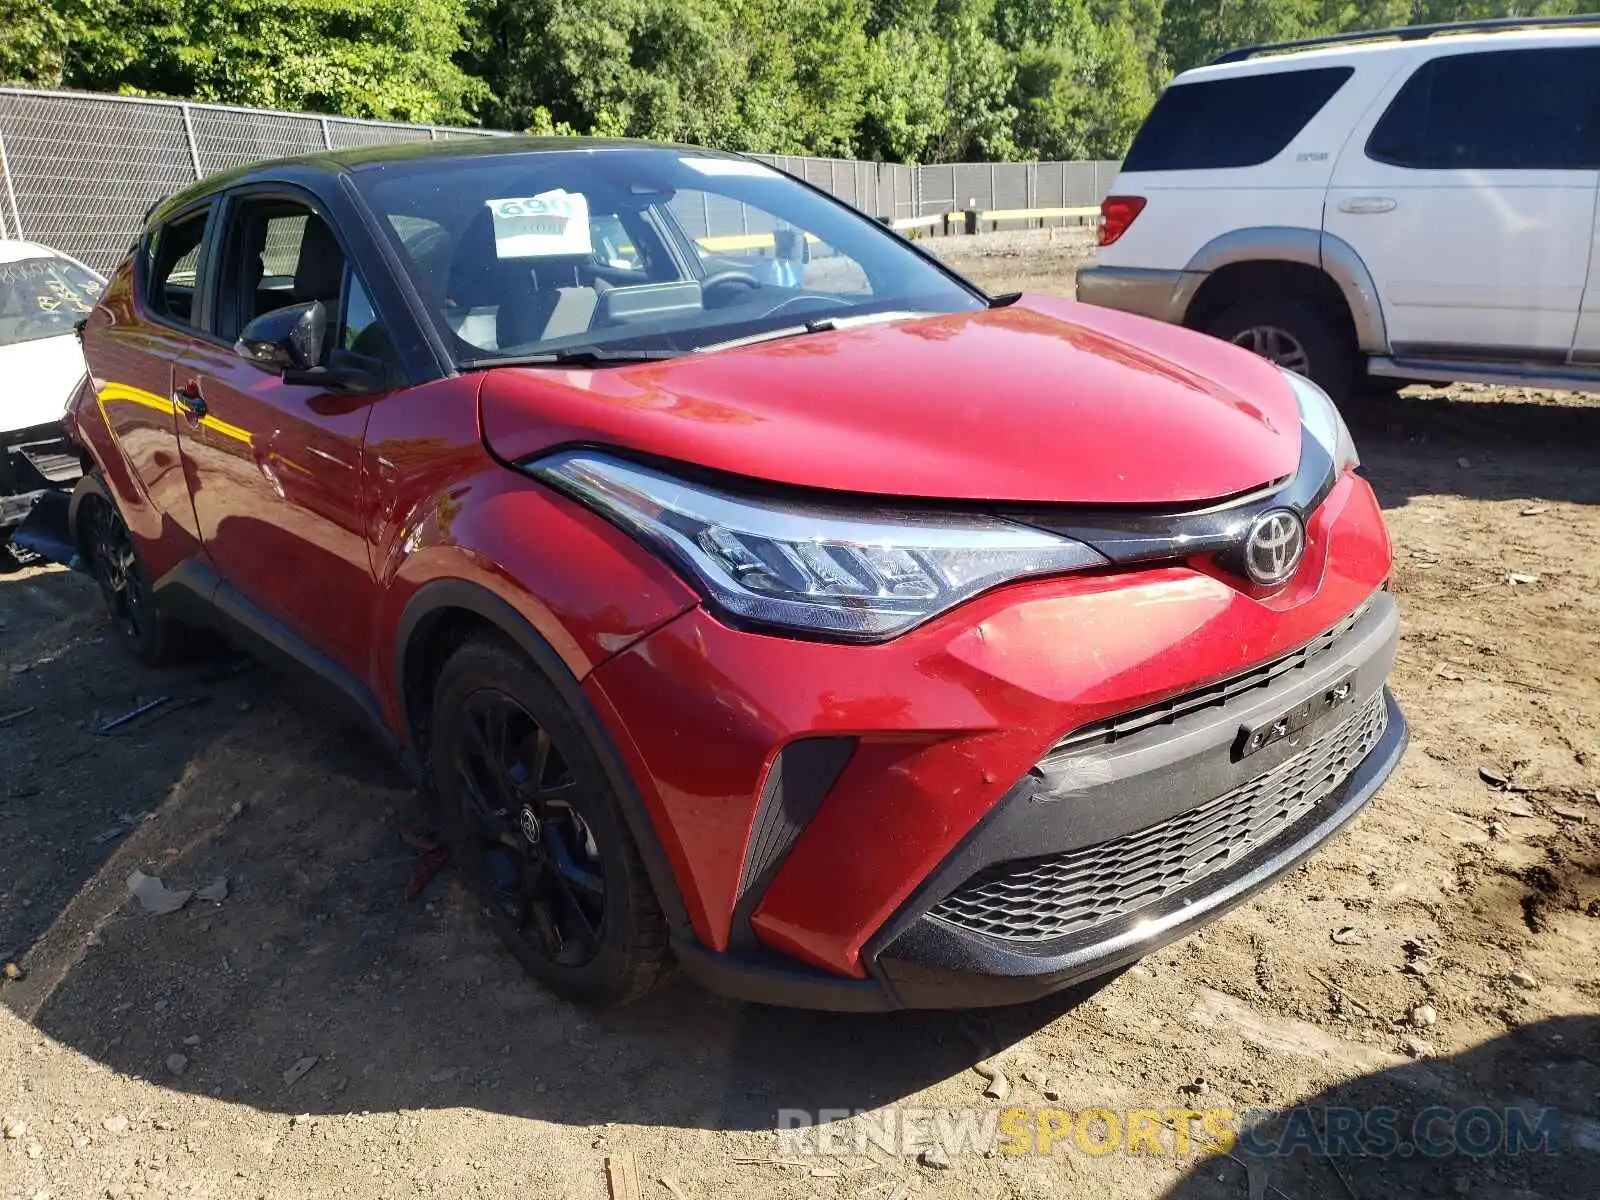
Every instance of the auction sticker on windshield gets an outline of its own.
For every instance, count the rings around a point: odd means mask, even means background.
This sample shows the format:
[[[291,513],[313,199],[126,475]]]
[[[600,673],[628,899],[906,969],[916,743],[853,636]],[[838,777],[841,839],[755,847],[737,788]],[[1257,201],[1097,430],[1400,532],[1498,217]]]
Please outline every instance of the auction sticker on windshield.
[[[587,200],[582,194],[558,189],[526,197],[496,198],[485,201],[492,217],[496,256],[502,259],[591,254],[592,248]]]

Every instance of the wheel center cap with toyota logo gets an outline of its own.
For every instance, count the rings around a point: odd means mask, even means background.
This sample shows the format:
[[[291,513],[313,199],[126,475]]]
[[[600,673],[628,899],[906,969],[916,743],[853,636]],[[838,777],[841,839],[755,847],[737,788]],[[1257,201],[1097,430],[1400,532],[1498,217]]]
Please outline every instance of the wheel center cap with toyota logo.
[[[1246,573],[1252,582],[1261,586],[1276,586],[1291,577],[1301,562],[1305,548],[1305,526],[1297,514],[1287,509],[1272,509],[1257,516],[1248,529],[1244,542],[1243,557]]]

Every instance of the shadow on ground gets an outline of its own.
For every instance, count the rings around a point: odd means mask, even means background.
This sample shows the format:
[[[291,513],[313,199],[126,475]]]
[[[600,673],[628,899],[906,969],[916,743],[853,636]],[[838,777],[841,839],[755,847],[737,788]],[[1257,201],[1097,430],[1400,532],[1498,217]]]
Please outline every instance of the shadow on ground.
[[[594,1016],[552,999],[522,977],[449,876],[412,904],[402,894],[417,861],[397,833],[419,800],[379,753],[260,670],[236,671],[226,659],[159,674],[134,667],[99,623],[92,586],[60,571],[0,578],[0,718],[23,713],[0,725],[0,947],[25,961],[30,977],[0,992],[5,1004],[50,1036],[120,1072],[266,1110],[290,1113],[476,1107],[577,1125],[608,1121],[725,1129],[771,1129],[778,1108],[869,1108],[901,1099],[973,1063],[972,1018],[940,1013],[848,1018],[732,1005],[678,982],[633,1008]],[[1409,397],[1377,402],[1354,419],[1373,482],[1389,506],[1420,492],[1600,502],[1600,410]],[[125,879],[137,867],[183,889],[226,878],[228,898],[153,917],[127,902]],[[1083,998],[1074,994],[977,1018],[997,1048],[1035,1032]],[[93,728],[161,693],[193,701],[100,737]],[[1568,1049],[1595,1059],[1593,1022],[1563,1033]],[[1391,1097],[1407,1080],[1377,1076],[1364,1096]]]
[[[1600,1195],[1595,1173],[1600,1154],[1600,1124],[1590,1103],[1585,1114],[1545,1107],[1538,1098],[1552,1095],[1600,1097],[1600,1016],[1554,1018],[1529,1024],[1452,1057],[1422,1060],[1337,1084],[1291,1109],[1253,1113],[1250,1133],[1228,1158],[1206,1158],[1167,1194],[1167,1200],[1235,1200],[1241,1196],[1303,1200],[1432,1196],[1519,1197],[1523,1196],[1578,1197]],[[1352,1131],[1350,1138],[1329,1137],[1343,1127]]]
[[[1400,396],[1372,394],[1359,397],[1344,406],[1347,420],[1363,460],[1365,471],[1385,508],[1398,507],[1417,494],[1448,494],[1493,501],[1522,499],[1600,504],[1600,395],[1587,404],[1555,404],[1522,397],[1513,389],[1495,393],[1495,398],[1463,399],[1425,389],[1412,389]]]
[[[356,732],[330,726],[264,670],[237,671],[226,659],[177,672],[145,672],[127,663],[98,622],[85,581],[56,571],[0,581],[9,652],[26,642],[28,671],[0,676],[0,715],[31,706],[34,712],[0,728],[0,950],[15,945],[29,978],[4,987],[0,1000],[51,1037],[124,1074],[270,1111],[328,1113],[468,1106],[578,1125],[610,1121],[724,1129],[771,1129],[779,1107],[863,1109],[901,1099],[972,1064],[985,1041],[1001,1047],[1053,1021],[1083,994],[992,1014],[841,1017],[730,1004],[678,980],[632,1008],[594,1015],[551,998],[519,972],[451,876],[441,876],[413,903],[402,895],[418,861],[398,832],[420,803],[401,775]],[[136,868],[188,889],[225,877],[230,893],[220,905],[195,899],[168,916],[146,914],[127,898],[125,879]],[[100,738],[88,728],[159,693],[199,701]],[[288,1084],[285,1073],[309,1057],[317,1063]],[[188,1060],[180,1075],[165,1064],[176,1053]]]

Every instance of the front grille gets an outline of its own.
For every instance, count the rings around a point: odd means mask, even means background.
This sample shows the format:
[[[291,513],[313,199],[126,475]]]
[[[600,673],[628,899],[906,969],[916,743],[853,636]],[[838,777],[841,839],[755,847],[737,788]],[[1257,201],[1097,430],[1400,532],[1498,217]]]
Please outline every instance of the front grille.
[[[1142,730],[1158,725],[1169,725],[1181,718],[1202,710],[1225,706],[1243,693],[1268,686],[1291,671],[1306,667],[1338,644],[1368,612],[1372,603],[1368,601],[1338,623],[1295,651],[1213,684],[1077,729],[1060,740],[1046,756],[1045,763],[1064,754],[1087,746],[1112,744]]]
[[[965,929],[1013,942],[1040,942],[1075,934],[1128,915],[1192,885],[1249,854],[1294,825],[1341,784],[1379,741],[1387,724],[1387,705],[1380,691],[1356,714],[1304,751],[1250,782],[1163,822],[1117,838],[1050,857],[1004,863],[978,873],[932,909],[930,915]]]

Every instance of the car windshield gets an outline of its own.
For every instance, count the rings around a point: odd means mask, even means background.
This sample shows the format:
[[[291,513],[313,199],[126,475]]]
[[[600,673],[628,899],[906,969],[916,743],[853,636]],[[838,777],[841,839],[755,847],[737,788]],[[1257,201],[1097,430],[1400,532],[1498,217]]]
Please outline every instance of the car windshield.
[[[488,366],[498,361],[565,357],[598,362],[671,355],[830,321],[981,309],[984,300],[869,219],[754,161],[684,150],[639,147],[428,158],[370,165],[355,172],[357,187],[380,216],[460,366]]]
[[[94,275],[76,264],[54,256],[0,262],[0,347],[72,333],[75,324],[90,312],[100,296],[102,284]]]

